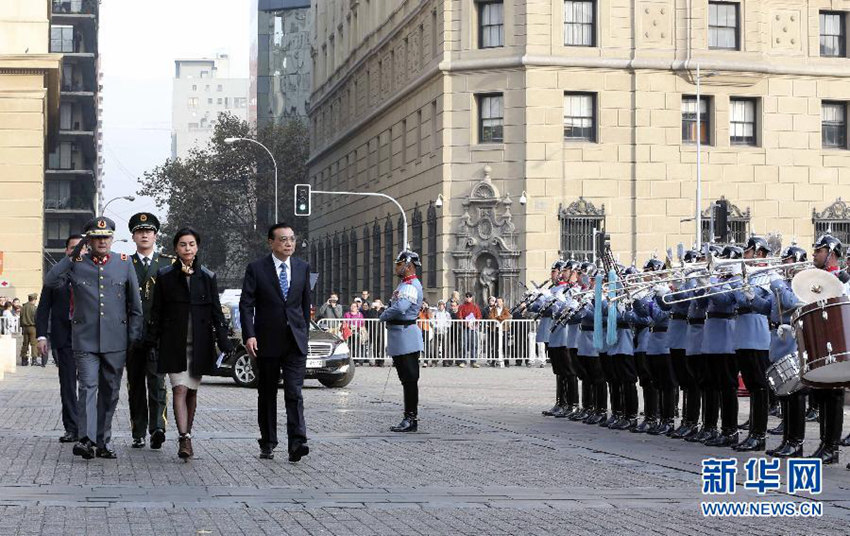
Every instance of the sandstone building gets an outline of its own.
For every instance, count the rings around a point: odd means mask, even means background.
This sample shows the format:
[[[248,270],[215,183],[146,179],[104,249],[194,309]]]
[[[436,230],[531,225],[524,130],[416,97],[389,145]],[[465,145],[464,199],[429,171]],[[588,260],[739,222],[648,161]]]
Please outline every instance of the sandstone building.
[[[840,199],[850,181],[847,128],[850,81],[847,34],[850,1],[748,0],[478,0],[328,0],[314,3],[310,179],[315,189],[381,191],[396,197],[407,211],[411,246],[423,255],[424,282],[431,300],[454,291],[490,286],[509,298],[519,290],[518,281],[545,279],[549,264],[561,254],[592,255],[592,228],[610,232],[613,248],[625,263],[695,239],[695,211],[697,135],[702,141],[702,208],[723,197],[729,202],[732,237],[743,241],[749,232],[775,232],[809,246],[817,226],[830,228],[849,239],[850,216]],[[399,216],[393,205],[368,199],[316,196],[310,226],[310,257],[322,274],[318,290],[323,296],[333,287],[347,296],[364,287],[385,298],[393,288],[392,259],[401,244]],[[700,66],[701,100],[696,99],[696,66]]]

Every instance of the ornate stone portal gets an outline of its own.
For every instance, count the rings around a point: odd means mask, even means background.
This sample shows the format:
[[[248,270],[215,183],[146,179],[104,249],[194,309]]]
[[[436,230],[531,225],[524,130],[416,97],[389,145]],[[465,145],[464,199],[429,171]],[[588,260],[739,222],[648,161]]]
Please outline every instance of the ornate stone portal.
[[[491,167],[484,166],[484,179],[474,186],[462,204],[464,209],[456,233],[456,247],[451,253],[457,264],[453,270],[457,291],[473,291],[480,306],[484,304],[490,296],[502,296],[507,304],[513,303],[519,295],[518,282],[519,270],[516,264],[520,255],[516,242],[517,234],[510,211],[511,199],[506,195],[502,198],[490,178]]]

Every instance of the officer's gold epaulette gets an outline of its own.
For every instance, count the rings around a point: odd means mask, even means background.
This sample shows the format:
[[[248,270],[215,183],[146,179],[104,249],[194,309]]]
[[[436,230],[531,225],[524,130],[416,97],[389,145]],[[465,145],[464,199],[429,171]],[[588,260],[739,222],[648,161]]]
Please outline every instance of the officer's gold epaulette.
[[[160,257],[170,260],[172,263],[176,262],[177,258],[176,256],[168,254],[162,253],[161,252]]]

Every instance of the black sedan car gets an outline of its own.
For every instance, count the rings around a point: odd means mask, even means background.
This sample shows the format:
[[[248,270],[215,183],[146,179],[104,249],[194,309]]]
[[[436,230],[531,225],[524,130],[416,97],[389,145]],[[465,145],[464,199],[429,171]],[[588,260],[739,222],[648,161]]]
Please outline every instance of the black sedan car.
[[[347,386],[354,378],[355,367],[346,342],[336,335],[325,330],[311,322],[308,338],[308,352],[305,379],[316,379],[325,387],[338,388]],[[231,337],[234,343],[235,351],[221,357],[213,376],[232,377],[239,386],[255,388],[258,382],[256,373],[255,359],[250,357],[241,340],[241,333],[233,328],[235,323],[238,327],[238,322],[231,321],[239,309],[234,310],[234,306],[223,303],[222,307],[225,317],[231,324]]]

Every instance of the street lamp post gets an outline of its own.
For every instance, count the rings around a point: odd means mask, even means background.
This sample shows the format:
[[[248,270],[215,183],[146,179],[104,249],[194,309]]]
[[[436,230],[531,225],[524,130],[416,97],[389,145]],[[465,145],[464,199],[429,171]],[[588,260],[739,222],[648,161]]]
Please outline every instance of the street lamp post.
[[[135,201],[135,196],[130,195],[126,196],[119,196],[111,199],[105,203],[100,213],[100,217],[104,215],[107,207],[114,201],[119,200],[126,200],[131,202]]]
[[[275,208],[275,223],[279,223],[278,210],[278,170],[276,161],[271,151],[264,145],[258,141],[250,138],[234,137],[229,137],[224,139],[224,144],[231,145],[238,141],[244,141],[256,144],[264,149],[270,157],[274,166],[274,186]]]

